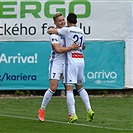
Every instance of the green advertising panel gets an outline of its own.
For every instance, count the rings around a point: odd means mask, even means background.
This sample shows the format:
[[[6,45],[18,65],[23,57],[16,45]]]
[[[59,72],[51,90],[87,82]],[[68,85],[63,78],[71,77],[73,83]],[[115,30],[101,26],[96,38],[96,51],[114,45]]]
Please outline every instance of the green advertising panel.
[[[0,45],[0,89],[43,89],[47,89],[48,85],[49,85],[48,74],[48,65],[50,53],[50,46],[48,42],[1,42]]]
[[[122,41],[104,41],[106,42],[100,41],[92,41],[86,43],[86,48],[84,51],[86,67],[85,70],[85,75],[86,81],[84,85],[85,88],[94,89],[120,89],[124,88],[124,49],[125,43]]]
[[[0,42],[0,90],[13,90],[17,89],[24,90],[28,89],[31,90],[36,89],[34,90],[48,89],[49,85],[48,74],[48,68],[50,52],[50,46],[49,42]],[[85,78],[86,82],[84,84],[84,88],[89,89],[123,89],[124,87],[124,42],[120,41],[104,41],[89,41],[85,43],[86,47],[84,51],[85,63]],[[64,89],[64,88],[60,81],[58,89]]]

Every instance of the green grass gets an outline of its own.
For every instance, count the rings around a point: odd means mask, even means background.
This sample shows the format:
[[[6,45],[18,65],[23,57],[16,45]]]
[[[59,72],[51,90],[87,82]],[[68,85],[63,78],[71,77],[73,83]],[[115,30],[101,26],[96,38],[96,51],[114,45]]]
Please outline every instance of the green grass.
[[[53,97],[47,107],[46,111],[45,122],[42,122],[38,121],[37,116],[37,112],[40,107],[41,102],[43,98],[6,98],[0,99],[0,133],[113,133],[132,133],[133,131],[133,97],[128,97],[122,96],[124,97],[90,97],[92,107],[95,113],[95,117],[93,122],[87,123],[86,120],[86,114],[85,107],[83,103],[79,97],[75,97],[76,103],[76,108],[77,114],[79,119],[77,124],[68,124],[67,121],[67,110],[66,99],[64,98],[57,98]]]

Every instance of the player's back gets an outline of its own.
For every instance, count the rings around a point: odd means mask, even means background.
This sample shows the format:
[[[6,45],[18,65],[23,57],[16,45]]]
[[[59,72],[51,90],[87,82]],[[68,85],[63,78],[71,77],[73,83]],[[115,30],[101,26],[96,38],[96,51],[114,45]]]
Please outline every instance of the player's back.
[[[82,30],[83,29],[78,28],[80,27],[74,26],[70,26],[72,27],[68,27],[68,32],[65,37],[67,38],[65,39],[69,39],[65,41],[67,41],[66,45],[70,46],[71,45],[75,42],[80,44],[81,46],[83,44],[84,38],[84,34]]]
[[[75,63],[84,62],[82,50],[82,46],[84,41],[84,34],[82,30],[83,29],[78,28],[80,27],[74,26],[70,26],[72,27],[64,27],[60,29],[58,29],[58,33],[64,36],[65,38],[65,46],[67,47],[71,46],[75,41],[77,43],[81,46],[76,50],[74,50],[67,52],[66,58],[68,59],[65,59],[69,61],[67,62]]]

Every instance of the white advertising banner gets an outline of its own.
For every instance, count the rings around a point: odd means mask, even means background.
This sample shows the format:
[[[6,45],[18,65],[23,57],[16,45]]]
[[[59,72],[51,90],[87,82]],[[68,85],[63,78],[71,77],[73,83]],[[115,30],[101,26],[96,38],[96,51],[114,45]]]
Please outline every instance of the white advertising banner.
[[[125,52],[125,87],[128,88],[133,88],[133,2],[131,4],[131,1],[129,6],[129,4],[125,6],[125,19],[124,23],[125,21],[124,32],[124,39],[126,43]],[[131,7],[132,5],[132,8],[129,7]]]
[[[125,55],[125,87],[128,88],[133,88],[133,44],[131,40],[127,40],[126,42]]]
[[[45,1],[39,0],[33,1],[35,0],[22,0],[18,1],[10,0],[11,1],[7,0],[6,1],[2,0],[1,2],[0,0],[0,17],[1,21],[0,26],[0,31],[1,41],[30,41],[30,40],[34,41],[38,41],[42,40],[47,42],[49,38],[47,32],[47,28],[54,25],[52,18],[55,13],[61,11],[65,17],[66,17],[69,12],[75,12],[78,16],[78,26],[80,26],[84,31],[87,40],[122,40],[126,37],[130,38],[131,33],[130,26],[131,25],[127,25],[128,26],[127,31],[124,32],[124,28],[128,22],[132,18],[126,17],[127,13],[131,11],[132,7],[131,2],[127,1],[116,1],[118,0],[112,1],[107,0],[103,1],[96,1],[94,0],[90,1],[84,0],[80,1],[76,0],[63,1],[65,0],[53,1],[49,0]]]

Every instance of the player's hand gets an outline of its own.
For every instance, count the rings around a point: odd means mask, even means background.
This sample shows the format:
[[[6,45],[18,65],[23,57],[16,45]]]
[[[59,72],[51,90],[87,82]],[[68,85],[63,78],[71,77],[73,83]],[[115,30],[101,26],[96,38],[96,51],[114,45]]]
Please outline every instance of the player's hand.
[[[80,44],[75,42],[71,45],[72,50],[75,50],[79,48]]]
[[[82,49],[83,51],[86,47],[84,43],[83,42]]]

